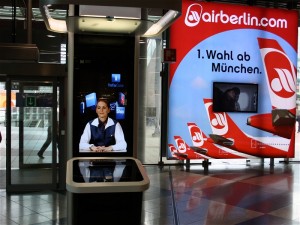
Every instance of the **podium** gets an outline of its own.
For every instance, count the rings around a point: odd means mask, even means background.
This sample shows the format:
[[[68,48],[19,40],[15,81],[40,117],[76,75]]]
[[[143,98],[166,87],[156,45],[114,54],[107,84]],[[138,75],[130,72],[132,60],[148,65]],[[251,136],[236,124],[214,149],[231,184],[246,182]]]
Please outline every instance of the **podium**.
[[[71,225],[101,224],[106,225],[140,225],[142,208],[143,192],[149,188],[150,182],[145,170],[140,161],[132,157],[79,157],[68,160],[67,165],[66,187],[68,192],[68,224]]]

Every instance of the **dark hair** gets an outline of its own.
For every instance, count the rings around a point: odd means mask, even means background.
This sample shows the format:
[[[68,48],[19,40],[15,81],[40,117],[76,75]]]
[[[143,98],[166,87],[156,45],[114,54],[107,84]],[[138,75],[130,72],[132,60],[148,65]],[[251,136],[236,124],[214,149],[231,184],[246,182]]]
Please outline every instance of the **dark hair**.
[[[236,94],[240,94],[240,89],[237,87],[233,87],[232,89]]]
[[[109,107],[109,103],[108,99],[104,98],[98,98],[97,103],[98,105],[99,102],[103,102],[106,103],[107,107]]]

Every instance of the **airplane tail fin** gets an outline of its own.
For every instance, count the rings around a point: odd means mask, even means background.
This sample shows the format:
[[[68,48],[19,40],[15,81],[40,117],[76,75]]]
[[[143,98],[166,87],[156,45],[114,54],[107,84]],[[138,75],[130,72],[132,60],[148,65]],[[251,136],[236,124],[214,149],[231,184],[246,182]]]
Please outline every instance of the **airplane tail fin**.
[[[190,147],[180,136],[174,136],[175,141],[177,146],[177,152],[180,154],[187,154],[190,159],[201,159],[208,158],[208,157],[204,155],[207,151],[196,147],[196,150],[193,150],[194,147]],[[197,152],[198,148],[200,152]]]
[[[183,139],[179,136],[174,136],[175,142],[177,146],[177,151],[180,153],[186,153],[189,147]]]
[[[277,41],[273,39],[258,38],[258,42],[266,76],[267,82],[271,103],[273,108],[282,109],[286,109],[291,111],[294,115],[296,111],[296,81],[297,71],[296,66],[294,66],[288,55],[284,51],[283,49]]]
[[[172,144],[168,144],[168,147],[170,151],[172,156],[174,156],[174,153],[178,151],[177,150],[176,147]]]
[[[226,112],[213,112],[213,104],[212,99],[204,99],[204,102],[207,113],[212,131],[212,133],[221,136],[228,138],[241,138],[245,135],[244,133],[235,123]]]
[[[207,138],[206,136],[197,125],[197,124],[192,122],[188,122],[187,124],[189,131],[190,136],[193,144],[193,146],[199,147],[203,147],[204,143],[204,142]]]

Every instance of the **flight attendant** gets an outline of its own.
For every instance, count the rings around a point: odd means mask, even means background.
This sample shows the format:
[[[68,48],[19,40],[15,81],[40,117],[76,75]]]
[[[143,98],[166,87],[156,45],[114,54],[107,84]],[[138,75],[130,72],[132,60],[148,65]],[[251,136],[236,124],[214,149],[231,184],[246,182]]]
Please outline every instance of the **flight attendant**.
[[[119,122],[109,117],[110,109],[108,101],[105,99],[98,99],[96,108],[96,112],[98,117],[92,120],[87,123],[80,139],[79,148],[79,152],[126,152],[127,144],[125,140],[123,131],[121,126]]]

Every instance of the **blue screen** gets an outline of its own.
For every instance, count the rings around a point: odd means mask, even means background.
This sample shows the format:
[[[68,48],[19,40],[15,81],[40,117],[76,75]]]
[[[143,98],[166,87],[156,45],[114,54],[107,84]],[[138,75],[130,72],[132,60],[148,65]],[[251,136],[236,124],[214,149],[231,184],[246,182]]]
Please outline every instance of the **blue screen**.
[[[111,77],[111,82],[115,83],[119,83],[121,80],[121,74],[112,74]]]
[[[125,119],[125,107],[118,107],[117,105],[116,110],[116,117],[117,121],[119,119]]]
[[[96,106],[97,99],[96,98],[96,93],[94,92],[92,93],[91,93],[85,96],[86,102],[86,107],[89,107]]]

